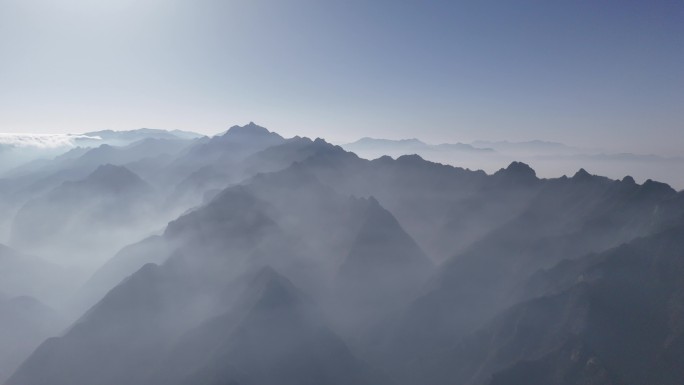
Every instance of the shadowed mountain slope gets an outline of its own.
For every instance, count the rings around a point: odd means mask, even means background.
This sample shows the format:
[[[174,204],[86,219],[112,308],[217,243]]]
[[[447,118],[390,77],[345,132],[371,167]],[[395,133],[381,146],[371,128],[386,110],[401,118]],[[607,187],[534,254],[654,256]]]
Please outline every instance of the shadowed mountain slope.
[[[495,230],[463,252],[444,263],[424,292],[406,311],[403,316],[391,322],[394,326],[387,326],[392,365],[412,359],[417,355],[427,356],[434,360],[447,359],[438,357],[448,353],[448,349],[495,315],[525,298],[520,285],[542,268],[548,268],[565,259],[577,258],[590,252],[606,250],[639,236],[651,234],[661,230],[667,216],[663,216],[660,209],[667,206],[678,195],[668,187],[647,183],[639,185],[595,177],[581,171],[574,178],[549,180],[522,214]],[[416,377],[404,376],[408,382],[429,374],[414,366],[402,365]],[[384,353],[380,353],[383,360],[389,357]]]
[[[524,302],[505,312],[451,353],[451,362],[463,371],[444,374],[449,378],[459,378],[465,383],[485,383],[494,372],[491,384],[575,384],[579,383],[604,384],[678,384],[683,376],[684,318],[683,274],[684,264],[684,227],[680,226],[640,239],[611,250],[558,265],[544,274],[548,294]],[[455,363],[467,362],[470,366]]]
[[[153,380],[149,383],[218,385],[228,382],[252,384],[375,384],[387,383],[385,379],[375,374],[363,363],[354,357],[343,341],[330,330],[320,312],[313,303],[288,280],[270,268],[262,268],[248,285],[232,310],[227,313],[211,319],[184,336],[158,371],[163,380]]]
[[[42,341],[62,331],[65,320],[54,310],[31,297],[21,296],[9,299],[0,298],[0,382],[4,382]]]

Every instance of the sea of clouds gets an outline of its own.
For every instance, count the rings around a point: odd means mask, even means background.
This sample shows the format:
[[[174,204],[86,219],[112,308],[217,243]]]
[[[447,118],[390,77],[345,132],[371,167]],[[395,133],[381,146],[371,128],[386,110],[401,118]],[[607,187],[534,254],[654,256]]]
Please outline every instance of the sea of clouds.
[[[19,148],[48,149],[56,149],[76,147],[78,140],[102,140],[98,137],[73,134],[37,134],[5,133],[0,133],[0,146],[5,146]]]

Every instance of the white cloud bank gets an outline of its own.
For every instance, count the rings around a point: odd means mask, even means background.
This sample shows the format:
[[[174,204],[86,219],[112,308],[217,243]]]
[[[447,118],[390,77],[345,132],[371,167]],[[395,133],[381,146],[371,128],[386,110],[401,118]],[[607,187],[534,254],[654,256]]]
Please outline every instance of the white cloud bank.
[[[22,134],[0,133],[0,146],[6,146],[22,148],[47,149],[55,149],[75,147],[77,140],[101,140],[101,137],[69,134]]]

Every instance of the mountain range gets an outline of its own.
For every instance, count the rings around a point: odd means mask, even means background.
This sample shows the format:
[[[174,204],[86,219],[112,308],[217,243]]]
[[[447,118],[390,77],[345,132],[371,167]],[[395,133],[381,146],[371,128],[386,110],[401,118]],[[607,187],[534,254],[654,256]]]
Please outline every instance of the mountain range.
[[[9,247],[0,247],[0,274],[8,277],[0,287],[0,339],[21,350],[0,349],[0,380],[9,385],[165,384],[371,384],[375,385],[452,384],[491,385],[509,384],[610,385],[680,384],[684,374],[684,193],[651,179],[639,183],[629,176],[614,180],[579,169],[569,176],[543,178],[529,165],[517,160],[490,173],[430,161],[417,154],[365,158],[321,138],[286,138],[250,122],[210,138],[145,130],[120,135],[130,142],[70,151],[49,161],[29,164],[0,180]],[[463,145],[434,148],[419,141],[388,142],[366,139],[353,146],[487,154],[497,154],[505,144],[493,142],[485,148]],[[568,149],[556,143],[526,143],[562,152]],[[88,133],[105,139],[117,133]]]
[[[493,141],[477,140],[470,143],[455,143],[429,144],[415,138],[395,140],[365,137],[354,142],[341,145],[346,149],[368,159],[374,159],[386,155],[397,157],[416,154],[428,160],[493,173],[504,164],[516,161],[523,161],[535,167],[536,171],[544,177],[551,178],[564,174],[570,176],[579,168],[589,168],[609,177],[620,179],[628,174],[641,181],[649,179],[659,179],[670,183],[679,189],[684,188],[684,180],[678,171],[684,163],[684,158],[677,154],[662,155],[634,153],[601,148],[586,148],[567,145],[563,143],[539,140],[519,141]]]

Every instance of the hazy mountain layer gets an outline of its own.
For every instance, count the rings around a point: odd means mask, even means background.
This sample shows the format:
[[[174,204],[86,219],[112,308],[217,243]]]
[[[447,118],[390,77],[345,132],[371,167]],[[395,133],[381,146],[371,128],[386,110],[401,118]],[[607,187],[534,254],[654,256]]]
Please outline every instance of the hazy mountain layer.
[[[41,342],[47,338],[60,333],[65,326],[65,320],[56,311],[33,298],[24,296],[12,298],[0,298],[0,381],[4,382]]]
[[[684,194],[652,179],[640,184],[630,177],[614,180],[579,170],[571,177],[543,179],[526,163],[514,162],[492,174],[430,162],[417,155],[364,159],[322,139],[286,138],[250,122],[211,138],[155,131],[90,133],[127,143],[72,150],[56,158],[27,165],[0,182],[5,222],[12,223],[11,248],[0,247],[0,379],[11,385],[170,384],[473,384],[679,384],[683,378],[684,310]],[[551,150],[556,144],[532,142],[524,145]],[[24,254],[30,250],[51,263]],[[499,150],[513,144],[491,143]]]

